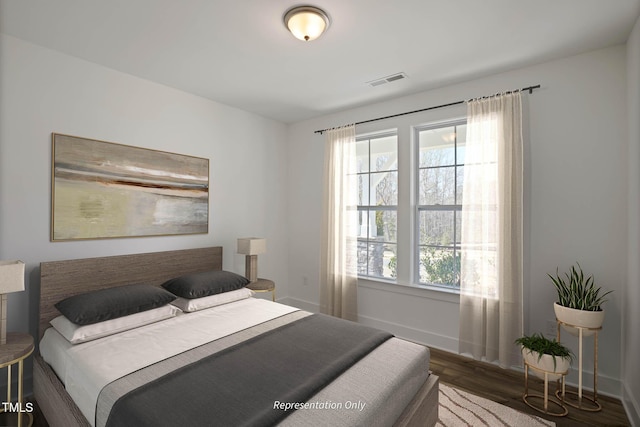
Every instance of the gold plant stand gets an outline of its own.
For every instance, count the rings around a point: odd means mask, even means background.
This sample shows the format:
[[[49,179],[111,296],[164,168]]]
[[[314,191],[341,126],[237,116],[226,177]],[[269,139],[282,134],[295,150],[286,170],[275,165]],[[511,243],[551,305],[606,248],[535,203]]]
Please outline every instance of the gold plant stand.
[[[556,396],[568,405],[581,410],[592,412],[602,411],[602,407],[598,401],[597,397],[598,363],[598,334],[602,327],[594,328],[581,327],[557,320],[557,341],[560,341],[561,325],[576,328],[578,331],[579,352],[578,357],[578,372],[579,378],[577,391],[565,391],[561,397],[556,390]],[[592,396],[587,396],[583,391],[583,341],[585,331],[594,331],[594,366],[593,371],[594,375],[593,384],[593,392]],[[567,396],[576,397],[568,400]]]
[[[551,372],[529,364],[525,360],[525,388],[523,396],[523,400],[529,407],[547,415],[562,417],[568,415],[568,408],[563,404],[565,389],[565,377],[568,371],[562,372]],[[544,374],[544,394],[529,394],[528,384],[529,368]],[[555,376],[560,375],[562,379],[558,379],[558,382],[561,382],[561,389],[557,387],[556,394],[560,400],[557,400],[549,397],[549,377],[552,373]],[[543,403],[543,407],[541,408],[535,405],[530,402],[531,399],[542,399]],[[549,410],[549,403],[552,403],[555,407],[560,408],[556,411]]]

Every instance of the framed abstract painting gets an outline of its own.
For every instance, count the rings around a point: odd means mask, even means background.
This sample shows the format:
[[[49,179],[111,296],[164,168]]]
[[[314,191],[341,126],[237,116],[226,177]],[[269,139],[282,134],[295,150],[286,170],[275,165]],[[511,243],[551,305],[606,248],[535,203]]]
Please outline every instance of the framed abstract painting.
[[[51,240],[56,241],[208,233],[209,191],[209,159],[202,158],[53,133],[52,138],[52,179]]]

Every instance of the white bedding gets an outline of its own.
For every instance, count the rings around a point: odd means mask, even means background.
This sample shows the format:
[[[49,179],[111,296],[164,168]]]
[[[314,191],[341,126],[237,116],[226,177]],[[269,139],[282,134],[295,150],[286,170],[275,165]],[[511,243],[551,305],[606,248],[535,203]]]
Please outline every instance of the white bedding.
[[[297,310],[296,308],[255,298],[249,298],[235,302],[192,313],[184,314],[177,317],[82,344],[72,345],[53,328],[47,329],[40,344],[40,352],[45,361],[52,367],[65,386],[69,394],[92,425],[95,423],[95,410],[98,396],[103,387],[115,380],[134,371],[192,348]]]
[[[67,391],[91,425],[95,424],[96,403],[103,387],[115,380],[146,366],[176,355],[192,348],[299,310],[295,308],[265,300],[250,298],[177,317],[82,344],[72,345],[52,327],[47,330],[40,345],[40,352],[45,361],[51,366],[65,385]],[[284,420],[282,426],[346,425],[375,427],[392,425],[428,377],[429,351],[426,347],[395,338],[391,338],[310,399],[309,403],[330,401],[344,403],[345,407],[335,410],[298,410]],[[346,409],[349,402],[366,402],[360,410]]]

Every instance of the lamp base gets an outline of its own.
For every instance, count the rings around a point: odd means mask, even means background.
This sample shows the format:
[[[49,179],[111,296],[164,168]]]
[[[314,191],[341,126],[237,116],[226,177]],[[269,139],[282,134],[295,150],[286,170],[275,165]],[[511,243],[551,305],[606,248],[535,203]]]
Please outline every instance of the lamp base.
[[[245,276],[251,283],[257,281],[257,255],[246,255]]]

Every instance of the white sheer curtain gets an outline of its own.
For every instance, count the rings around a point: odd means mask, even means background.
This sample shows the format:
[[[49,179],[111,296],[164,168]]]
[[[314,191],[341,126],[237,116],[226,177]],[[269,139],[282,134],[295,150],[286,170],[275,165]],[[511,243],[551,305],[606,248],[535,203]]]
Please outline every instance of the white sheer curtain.
[[[357,193],[355,124],[326,131],[324,201],[321,246],[320,295],[320,312],[350,320],[357,321]]]
[[[522,270],[523,246],[522,206],[523,180],[521,94],[516,92],[468,101],[467,131],[462,212],[460,321],[459,345],[461,353],[469,353],[475,358],[499,363],[503,368],[520,362],[520,355],[514,342],[523,332]]]

